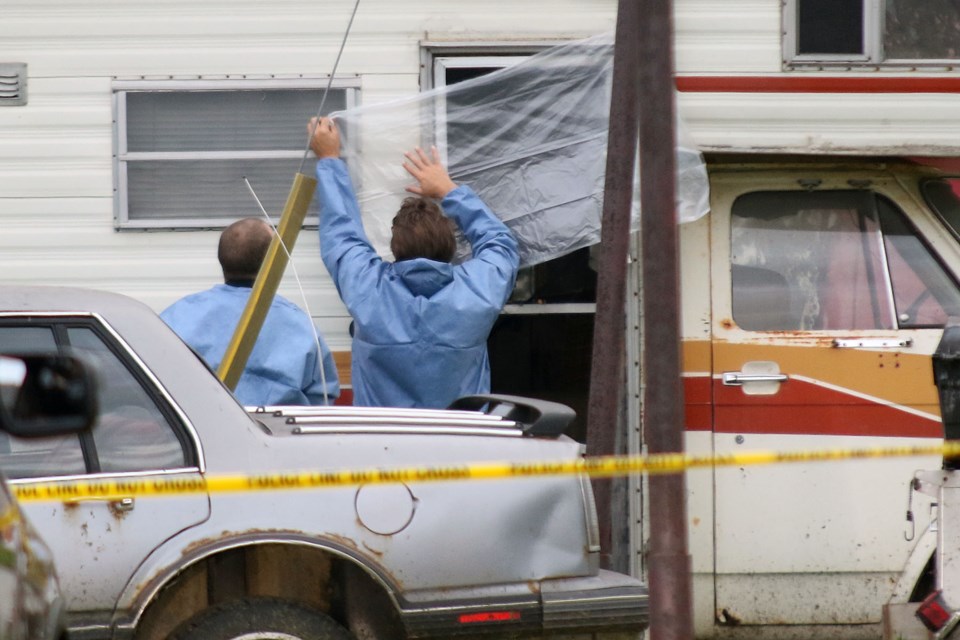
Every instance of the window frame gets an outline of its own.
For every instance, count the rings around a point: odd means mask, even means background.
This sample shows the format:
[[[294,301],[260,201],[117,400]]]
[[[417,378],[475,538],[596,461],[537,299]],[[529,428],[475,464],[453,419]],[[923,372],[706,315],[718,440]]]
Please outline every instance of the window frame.
[[[883,58],[882,42],[883,24],[882,0],[862,0],[863,12],[863,52],[859,54],[799,54],[797,50],[799,43],[798,31],[799,27],[798,17],[800,4],[803,0],[783,0],[782,9],[782,49],[783,63],[786,68],[833,66],[868,65],[888,64]]]
[[[92,434],[88,432],[78,434],[83,449],[86,469],[85,476],[126,476],[157,472],[178,473],[195,470],[201,473],[205,473],[205,458],[201,442],[195,428],[184,412],[142,360],[107,322],[98,313],[84,312],[0,312],[0,326],[39,326],[50,327],[56,339],[58,351],[70,350],[69,340],[65,341],[67,328],[86,328],[93,332],[118,360],[154,403],[181,444],[184,454],[184,466],[167,470],[108,472],[100,471],[98,461],[89,461],[87,449],[92,441]],[[37,481],[41,478],[29,478],[29,481]],[[87,445],[83,444],[84,439],[88,440]],[[76,477],[72,474],[63,477]]]
[[[180,159],[191,160],[238,158],[300,158],[307,150],[306,138],[303,151],[264,152],[260,151],[152,152],[127,152],[127,126],[126,96],[133,92],[167,92],[273,90],[296,90],[300,89],[325,90],[329,83],[330,91],[344,91],[347,109],[356,106],[360,99],[360,76],[339,77],[303,76],[294,78],[236,78],[214,79],[210,78],[157,80],[143,79],[114,79],[111,86],[113,118],[113,162],[114,224],[116,230],[203,230],[224,228],[233,220],[213,217],[168,218],[145,220],[131,219],[129,213],[129,194],[128,163],[154,159]],[[313,213],[307,217],[304,227],[318,226],[317,216]]]
[[[421,62],[420,87],[425,91],[447,87],[445,71],[451,69],[505,67],[558,44],[575,40],[571,38],[562,40],[537,40],[484,42],[480,41],[446,42],[427,41],[421,42],[420,52]],[[596,302],[513,303],[509,302],[502,309],[502,315],[581,314],[595,314]],[[435,113],[436,138],[446,149],[447,137],[444,113]],[[519,270],[517,287],[522,287],[526,278],[532,277],[532,268]]]
[[[891,238],[896,238],[880,209],[885,206],[889,215],[894,216],[911,238],[915,239],[931,262],[952,286],[953,291],[960,292],[960,281],[903,208],[890,195],[874,189],[828,188],[812,191],[775,188],[740,191],[731,201],[728,231],[729,237],[727,263],[731,273],[730,288],[730,316],[740,330],[751,333],[763,333],[787,331],[802,333],[871,332],[905,331],[923,329],[939,329],[944,325],[910,322],[910,318],[905,318],[900,307],[902,288],[892,270],[894,261],[890,257]],[[857,206],[857,215],[862,219],[869,212],[876,225],[875,231],[878,243],[876,247],[879,272],[874,275],[869,294],[886,307],[892,323],[891,327],[814,328],[770,327],[759,328],[744,326],[742,318],[737,318],[737,282],[733,274],[737,266],[755,267],[755,265],[734,262],[735,232],[738,202],[742,211],[744,199],[761,194],[773,197],[803,197],[810,193],[826,195],[835,194],[839,202],[850,194],[860,193],[866,200]],[[924,287],[928,294],[934,291],[916,268],[916,263],[907,262],[902,253],[898,252],[905,265]],[[938,306],[950,317],[949,310],[941,302],[940,296],[933,294]],[[799,207],[789,206],[786,210],[799,211]],[[861,229],[861,238],[865,238],[866,231]]]
[[[924,201],[937,220],[947,231],[953,239],[960,243],[960,217],[959,215],[957,223],[950,221],[927,193],[926,188],[929,183],[942,182],[946,181],[949,182],[956,181],[960,184],[960,174],[951,173],[947,173],[939,176],[927,178],[921,181],[919,190]]]
[[[863,14],[863,52],[859,54],[801,54],[797,53],[798,41],[798,22],[799,4],[804,0],[782,0],[781,28],[782,62],[784,70],[859,69],[878,69],[882,68],[915,70],[934,69],[951,69],[960,64],[960,58],[887,58],[884,43],[886,27],[886,0],[862,0]]]
[[[530,41],[499,41],[491,42],[475,41],[453,42],[423,41],[420,47],[420,86],[422,91],[446,86],[446,82],[438,82],[438,69],[454,68],[502,66],[508,65],[497,65],[487,61],[502,60],[506,58],[522,58],[544,50],[560,43],[557,41],[528,40]]]

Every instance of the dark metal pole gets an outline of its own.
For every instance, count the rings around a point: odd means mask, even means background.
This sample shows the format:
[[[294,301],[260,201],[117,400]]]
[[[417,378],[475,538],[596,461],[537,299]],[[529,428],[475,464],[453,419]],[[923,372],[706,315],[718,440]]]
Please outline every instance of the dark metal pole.
[[[672,0],[639,0],[643,20],[637,35],[640,47],[640,182],[644,326],[643,361],[646,384],[644,407],[646,440],[650,454],[683,452],[684,410],[681,370],[678,239],[675,188],[676,179],[672,9]],[[650,547],[647,557],[648,577],[651,595],[651,640],[689,640],[693,637],[691,567],[687,544],[685,476],[681,474],[650,476],[649,481]]]
[[[638,0],[619,0],[614,55],[600,250],[587,423],[587,454],[592,455],[614,455],[624,382],[625,318],[626,274],[630,232],[630,221],[638,130],[638,82],[639,48],[636,34],[640,20]],[[601,564],[610,568],[613,544],[611,507],[611,479],[593,480],[601,535]]]

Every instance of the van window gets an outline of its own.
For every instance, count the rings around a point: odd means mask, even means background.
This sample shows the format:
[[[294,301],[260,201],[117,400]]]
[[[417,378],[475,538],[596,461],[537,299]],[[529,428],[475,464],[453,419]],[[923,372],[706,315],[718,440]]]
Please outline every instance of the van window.
[[[924,181],[921,186],[921,190],[927,203],[958,240],[960,240],[960,178],[938,178]]]
[[[742,329],[758,331],[872,330],[943,326],[950,315],[960,314],[960,289],[892,202],[869,191],[787,192],[755,192],[740,197],[734,204],[731,223],[731,263],[733,319]]]

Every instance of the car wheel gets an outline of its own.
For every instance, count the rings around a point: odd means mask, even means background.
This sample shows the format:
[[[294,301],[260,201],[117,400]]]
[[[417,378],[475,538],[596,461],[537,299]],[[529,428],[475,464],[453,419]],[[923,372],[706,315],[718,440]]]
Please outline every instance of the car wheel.
[[[168,640],[353,640],[353,636],[346,629],[324,613],[301,603],[275,598],[248,598],[214,606],[204,610],[182,624],[169,636]]]

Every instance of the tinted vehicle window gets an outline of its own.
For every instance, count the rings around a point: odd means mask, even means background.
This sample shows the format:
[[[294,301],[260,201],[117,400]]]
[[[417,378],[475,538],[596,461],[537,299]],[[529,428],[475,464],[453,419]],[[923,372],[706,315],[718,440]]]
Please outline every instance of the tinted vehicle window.
[[[80,442],[76,435],[26,439],[14,437],[0,431],[0,468],[8,478],[45,477],[85,474],[86,468]]]
[[[925,181],[921,188],[926,201],[956,237],[960,240],[960,178],[944,178]]]
[[[35,439],[20,439],[0,430],[0,468],[9,478],[83,474],[86,470],[82,450],[77,436],[72,435]],[[0,353],[48,352],[57,350],[57,342],[53,329],[49,327],[0,326]]]
[[[746,330],[868,330],[942,326],[950,315],[960,313],[960,293],[956,284],[892,202],[867,191],[791,192],[760,192],[740,197],[734,204],[731,225],[731,261],[733,314],[736,324]]]
[[[0,432],[0,466],[9,478],[17,478],[74,475],[90,472],[131,472],[186,467],[184,449],[175,427],[138,377],[100,334],[88,325],[79,327],[75,320],[64,319],[45,326],[17,326],[10,321],[0,324],[0,351],[19,352],[34,350],[69,349],[89,360],[94,366],[99,382],[99,418],[90,433],[58,437],[24,440]]]
[[[84,327],[66,329],[71,347],[96,362],[100,381],[100,416],[92,432],[101,471],[110,472],[174,468],[184,466],[184,455],[179,439],[154,401],[124,364],[92,329]]]
[[[49,352],[57,350],[56,338],[51,327],[34,327],[4,326],[0,332],[0,353],[8,353],[12,354],[19,353],[24,354],[32,352]]]

